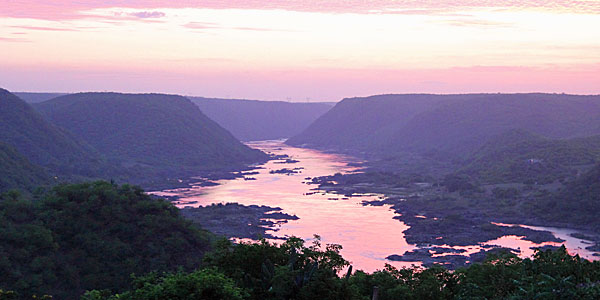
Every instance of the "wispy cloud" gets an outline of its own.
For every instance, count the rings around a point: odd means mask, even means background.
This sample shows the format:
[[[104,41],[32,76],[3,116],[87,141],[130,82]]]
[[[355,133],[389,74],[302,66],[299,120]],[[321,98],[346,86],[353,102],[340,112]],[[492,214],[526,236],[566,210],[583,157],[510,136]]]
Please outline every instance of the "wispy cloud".
[[[83,1],[61,0],[49,1],[24,0],[20,1],[3,1],[0,17],[29,18],[51,20],[64,20],[90,17],[81,12],[97,9],[116,8],[114,7],[147,10],[143,12],[135,13],[138,18],[161,18],[163,13],[151,11],[155,9],[168,8],[197,8],[220,9],[276,9],[305,12],[348,13],[370,14],[375,13],[424,14],[437,14],[438,10],[453,11],[458,11],[472,8],[525,9],[545,10],[557,12],[600,14],[600,6],[598,1],[586,0],[548,0],[544,1],[534,0],[512,1],[482,0],[425,0],[421,1],[401,0],[396,1],[384,0],[273,0],[269,1],[251,0],[236,0],[226,1],[216,0],[194,1],[138,0],[125,1],[119,0],[95,0]]]
[[[0,37],[0,42],[32,42],[29,40],[24,38],[20,38],[4,37]]]
[[[215,23],[207,22],[190,22],[183,25],[183,27],[190,29],[198,30],[217,29],[242,30],[240,31],[257,31],[261,32],[262,31],[266,32],[277,31],[284,31],[288,32],[292,30],[289,30],[272,28],[254,27],[247,27],[239,26],[241,27],[231,26],[223,26],[219,24]]]
[[[139,11],[141,12],[136,12],[130,13],[127,15],[134,17],[145,19],[150,18],[161,18],[166,16],[167,15],[163,12],[157,11]]]
[[[454,26],[475,27],[510,27],[515,25],[508,22],[501,22],[482,19],[470,18],[458,18],[456,19],[452,19],[443,21],[439,21],[445,24]]]
[[[223,27],[217,25],[216,23],[204,22],[190,22],[183,25],[183,27],[190,29],[201,29],[199,30],[208,29],[218,29]]]
[[[27,30],[46,31],[78,31],[77,29],[69,28],[46,27],[40,26],[10,26],[13,28],[23,29]]]

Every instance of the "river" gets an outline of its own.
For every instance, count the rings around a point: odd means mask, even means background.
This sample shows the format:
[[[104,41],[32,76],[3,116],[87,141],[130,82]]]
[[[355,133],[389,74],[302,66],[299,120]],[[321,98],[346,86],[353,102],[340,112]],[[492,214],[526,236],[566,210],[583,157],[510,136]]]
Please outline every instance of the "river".
[[[335,243],[343,246],[341,253],[355,268],[371,272],[383,268],[386,262],[397,267],[408,266],[419,262],[392,262],[384,258],[391,254],[401,254],[416,247],[405,241],[403,232],[408,226],[392,217],[396,214],[387,206],[364,206],[361,202],[374,200],[384,195],[357,195],[346,198],[340,195],[311,190],[316,187],[306,183],[307,178],[356,171],[357,168],[347,165],[357,160],[343,155],[326,153],[315,150],[288,146],[279,141],[248,142],[248,146],[278,155],[285,154],[298,162],[285,164],[283,160],[273,160],[261,165],[255,170],[258,174],[248,175],[255,180],[246,180],[242,178],[218,181],[219,185],[206,187],[196,186],[189,188],[169,190],[153,193],[159,195],[180,197],[176,206],[202,206],[218,203],[234,202],[245,205],[263,205],[282,208],[285,213],[298,216],[299,220],[294,220],[278,225],[267,233],[278,237],[295,236],[309,240],[316,234],[320,235],[323,243]],[[527,256],[534,252],[528,247],[539,246],[515,236],[507,236],[488,242],[489,244],[522,249],[522,255]],[[568,239],[567,247],[575,244],[579,249],[570,249],[588,258],[594,258],[593,253],[581,248],[586,242],[561,233],[559,238]],[[272,174],[272,170],[300,168],[296,174]],[[547,230],[552,232],[565,230],[536,227],[536,230]],[[477,250],[480,246],[474,245],[469,252]]]

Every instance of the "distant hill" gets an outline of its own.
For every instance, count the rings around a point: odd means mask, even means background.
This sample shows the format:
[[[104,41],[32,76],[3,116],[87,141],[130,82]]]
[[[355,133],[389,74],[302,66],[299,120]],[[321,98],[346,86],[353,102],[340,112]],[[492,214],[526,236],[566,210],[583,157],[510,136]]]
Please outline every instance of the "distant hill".
[[[558,179],[573,178],[579,173],[600,162],[600,135],[589,137],[558,140],[545,138],[538,135],[534,135],[522,130],[511,130],[492,138],[470,156],[465,165],[458,171],[484,182],[493,183],[505,182],[534,183],[550,183]]]
[[[98,175],[98,170],[102,164],[102,158],[88,145],[78,140],[59,127],[50,123],[29,105],[13,94],[4,89],[0,89],[0,136],[0,141],[14,148],[31,162],[44,167],[53,175],[59,175],[94,176]]]
[[[288,144],[332,149],[340,151],[377,153],[380,157],[393,156],[401,152],[425,153],[436,152],[440,156],[445,156],[464,159],[491,138],[512,129],[523,129],[535,134],[550,138],[567,138],[582,137],[600,134],[600,96],[582,96],[555,94],[467,94],[463,95],[385,95],[362,98],[345,99],[316,121],[304,132],[288,140]]]
[[[311,123],[330,109],[334,105],[331,103],[299,103],[276,101],[241,100],[235,99],[220,99],[196,97],[189,97],[206,115],[228,130],[237,138],[243,141],[262,140],[288,138],[298,134],[308,127]]]
[[[3,143],[0,143],[0,193],[4,192],[10,189],[30,189],[39,185],[48,183],[50,178],[43,168],[34,165],[30,162],[13,148]]]
[[[28,103],[38,103],[42,102],[61,96],[66,95],[66,93],[49,93],[27,92],[13,92],[13,94],[14,94],[23,100]]]
[[[352,98],[344,99],[319,118],[300,134],[292,137],[286,143],[297,146],[304,145],[311,147],[336,149],[343,151],[351,151],[374,150],[373,142],[391,135],[400,128],[404,127],[412,117],[435,106],[442,100],[442,96],[414,94],[415,95],[384,95],[361,98]]]
[[[167,176],[179,176],[183,173],[189,172],[196,175],[203,170],[220,170],[224,168],[232,168],[266,159],[266,155],[258,150],[251,149],[237,141],[229,132],[207,117],[188,99],[182,96],[158,94],[83,93],[61,96],[34,106],[52,122],[68,130],[77,137],[85,141],[107,157],[130,169],[152,170]]]

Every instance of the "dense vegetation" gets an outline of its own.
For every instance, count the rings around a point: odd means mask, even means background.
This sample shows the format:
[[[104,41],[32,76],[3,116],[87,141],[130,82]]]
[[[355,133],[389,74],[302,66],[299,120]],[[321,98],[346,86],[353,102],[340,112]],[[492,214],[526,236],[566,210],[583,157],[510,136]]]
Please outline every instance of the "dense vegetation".
[[[479,149],[468,157],[464,167],[458,171],[464,173],[482,182],[495,183],[508,183],[513,182],[546,184],[558,180],[564,181],[572,178],[600,161],[600,136],[563,140],[549,139],[534,135],[521,130],[512,130],[491,139]]]
[[[600,220],[597,215],[600,210],[600,164],[581,175],[576,179],[567,183],[565,187],[559,191],[554,195],[541,197],[545,200],[535,204],[535,214],[548,221],[576,224],[580,226],[596,232],[600,232]]]
[[[101,158],[89,145],[76,139],[60,128],[47,122],[44,118],[26,103],[6,90],[0,88],[0,141],[14,148],[31,162],[46,168],[51,175],[62,177],[66,175],[83,176],[97,176],[99,170],[108,168],[103,163]]]
[[[14,192],[3,194],[0,198],[0,275],[0,289],[17,291],[22,296],[50,294],[60,299],[73,299],[87,290],[95,288],[117,291],[129,286],[131,273],[144,274],[151,271],[164,272],[178,269],[191,270],[199,266],[203,253],[209,249],[211,235],[198,229],[180,216],[179,210],[166,201],[152,199],[139,188],[126,185],[119,186],[106,182],[95,182],[72,185],[58,185],[48,192],[34,195],[32,199],[24,198]]]
[[[591,262],[568,254],[563,247],[555,251],[538,252],[533,259],[521,259],[509,253],[489,257],[486,262],[451,271],[441,267],[396,269],[390,266],[371,274],[360,271],[353,272],[349,264],[340,254],[341,245],[322,245],[317,236],[309,246],[299,238],[291,238],[279,245],[266,242],[234,244],[226,240],[216,240],[181,217],[178,210],[169,203],[151,198],[138,188],[126,185],[118,186],[105,181],[72,185],[60,185],[45,193],[34,193],[31,199],[25,199],[15,192],[2,194],[0,201],[0,299],[31,299],[32,295],[51,295],[58,299],[74,299],[85,293],[83,300],[113,299],[370,299],[374,286],[378,287],[379,299],[595,299],[600,296],[600,262]]]
[[[35,108],[44,114],[51,122],[68,130],[76,137],[87,142],[109,159],[112,163],[128,170],[125,180],[133,178],[135,182],[153,177],[174,178],[178,176],[197,176],[202,171],[238,168],[246,164],[262,161],[266,159],[266,155],[259,151],[251,149],[238,141],[228,132],[206,116],[187,98],[174,95],[150,94],[83,93],[61,96],[45,102],[35,104]]]
[[[597,299],[600,295],[600,263],[587,261],[569,255],[563,247],[556,251],[538,252],[533,259],[522,259],[510,254],[489,257],[487,261],[451,272],[441,267],[423,269],[416,267],[398,270],[388,265],[385,269],[370,274],[360,271],[352,273],[352,269],[344,270],[348,263],[339,254],[339,246],[329,245],[321,247],[318,242],[307,247],[301,240],[293,238],[279,246],[267,243],[233,245],[224,242],[206,258],[204,268],[192,273],[168,273],[161,276],[154,273],[144,277],[137,278],[129,291],[116,295],[96,290],[87,293],[83,300],[118,299],[276,299],[339,299],[370,300],[375,286],[380,300],[413,299]]]
[[[342,151],[359,152],[364,151],[384,157],[397,155],[401,150],[421,153],[437,152],[448,158],[456,157],[462,158],[478,148],[490,138],[512,129],[521,129],[550,138],[566,138],[590,136],[600,134],[600,96],[580,96],[553,94],[469,94],[465,95],[387,95],[358,98],[345,99],[316,121],[304,132],[288,141],[292,146],[305,144],[319,148],[332,148]]]
[[[327,103],[297,103],[277,101],[264,101],[229,99],[217,99],[197,97],[189,97],[208,117],[214,120],[229,131],[237,138],[243,141],[250,141],[286,138],[299,134],[320,116],[329,110],[334,105]]]
[[[16,188],[29,189],[33,187],[49,183],[50,181],[50,176],[40,167],[34,165],[21,155],[13,148],[0,142],[0,192],[1,192]]]

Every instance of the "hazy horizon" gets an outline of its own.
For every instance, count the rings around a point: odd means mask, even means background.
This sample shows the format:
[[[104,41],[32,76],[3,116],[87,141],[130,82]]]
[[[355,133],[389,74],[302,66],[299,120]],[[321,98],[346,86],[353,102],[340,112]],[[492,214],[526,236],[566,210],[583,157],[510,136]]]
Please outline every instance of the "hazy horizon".
[[[15,91],[102,91],[171,93],[207,97],[294,101],[298,102],[337,101],[343,98],[393,93],[489,93],[538,92],[584,94],[598,94],[598,75],[600,71],[600,6],[598,1],[523,1],[507,4],[485,1],[458,0],[437,2],[383,1],[358,2],[352,1],[230,1],[223,3],[216,1],[173,3],[169,1],[62,1],[49,4],[32,1],[4,1],[0,17],[0,43],[4,54],[0,64],[0,82],[5,88]]]

